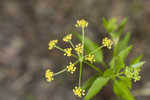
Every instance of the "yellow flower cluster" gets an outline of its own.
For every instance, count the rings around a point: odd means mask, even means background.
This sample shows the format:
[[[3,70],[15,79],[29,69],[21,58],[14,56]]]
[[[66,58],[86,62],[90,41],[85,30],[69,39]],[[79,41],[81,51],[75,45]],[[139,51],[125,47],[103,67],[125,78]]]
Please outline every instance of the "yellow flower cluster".
[[[77,54],[82,54],[83,53],[82,48],[83,50],[83,45],[82,47],[81,43],[80,43],[75,46],[75,50]]]
[[[48,47],[49,50],[53,49],[56,44],[57,44],[58,40],[51,40],[49,43],[49,49]]]
[[[72,38],[72,34],[69,34],[63,38],[63,41],[66,42],[70,41]]]
[[[95,62],[94,55],[89,54],[89,55],[86,56],[85,59],[86,60],[92,63]]]
[[[52,73],[50,69],[47,69],[45,73],[45,77],[48,82],[52,82],[50,81],[54,80],[53,75],[53,71]]]
[[[67,66],[67,71],[71,73],[72,74],[75,72],[76,68],[74,64],[73,65],[71,61],[70,63],[71,64]]]
[[[54,76],[58,75],[67,71],[68,72],[72,74],[76,71],[77,67],[76,69],[76,63],[77,65],[80,61],[80,67],[79,78],[79,82],[78,86],[75,86],[73,90],[74,95],[78,97],[81,97],[85,95],[85,89],[84,91],[81,87],[82,77],[82,69],[83,65],[82,65],[84,61],[89,62],[88,64],[94,65],[92,64],[96,61],[95,58],[94,52],[97,50],[102,49],[100,48],[107,47],[109,49],[111,49],[113,44],[112,40],[106,37],[102,40],[102,46],[98,47],[97,49],[90,52],[89,54],[85,55],[87,53],[84,53],[85,49],[84,51],[84,41],[85,43],[84,34],[85,28],[89,27],[88,26],[88,22],[86,20],[82,19],[81,20],[77,20],[76,25],[75,23],[75,27],[82,29],[82,43],[80,43],[76,45],[73,44],[71,40],[72,40],[72,34],[68,34],[62,38],[62,41],[65,42],[69,42],[72,47],[70,47],[64,48],[64,49],[56,45],[58,42],[58,40],[51,40],[48,45],[49,46],[48,49],[50,50],[54,48],[55,48],[63,52],[64,54],[64,56],[68,56],[68,57],[72,56],[78,59],[77,60],[77,61],[73,63],[71,62],[66,66],[67,67],[58,72],[54,73],[49,69],[48,68],[45,72],[45,77],[48,82],[52,82],[50,81],[54,80]],[[125,74],[129,75],[127,77],[133,78],[136,81],[140,79],[139,75],[138,70],[135,70],[133,75],[133,73],[131,72],[134,72],[130,70],[132,69],[126,69]],[[76,52],[75,53],[75,54],[72,53]],[[97,70],[96,67],[95,69]]]
[[[72,48],[68,48],[64,49],[65,53],[63,54],[66,56],[72,56],[72,52],[71,54]]]
[[[112,48],[112,44],[113,44],[112,40],[107,38],[106,36],[102,41],[103,46],[109,48],[107,49],[111,49]]]
[[[83,28],[88,27],[88,22],[86,20],[82,19],[81,20],[77,20],[77,24],[76,22],[75,27]]]
[[[79,87],[76,86],[73,90],[74,94],[75,95],[79,97],[81,97],[85,95],[85,90],[83,90]]]
[[[141,78],[140,74],[139,76],[140,69],[136,68],[128,67],[127,66],[124,72],[124,73],[126,76],[127,77],[135,80],[134,81],[134,82],[139,81]]]

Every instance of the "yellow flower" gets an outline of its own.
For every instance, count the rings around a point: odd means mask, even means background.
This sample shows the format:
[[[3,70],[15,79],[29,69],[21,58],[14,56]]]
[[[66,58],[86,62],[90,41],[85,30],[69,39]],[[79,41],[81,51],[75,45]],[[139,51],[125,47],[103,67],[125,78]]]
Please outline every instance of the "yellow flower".
[[[76,69],[75,65],[73,64],[72,63],[72,62],[69,63],[71,64],[67,66],[67,71],[71,73],[72,75]]]
[[[85,95],[85,90],[83,90],[79,87],[76,86],[73,90],[75,96],[81,97]]]
[[[139,81],[141,78],[139,71],[140,73],[140,69],[138,68],[126,67],[124,73],[126,76],[127,77],[131,79],[134,79],[134,82]]]
[[[72,48],[68,48],[64,49],[65,53],[63,54],[66,56],[71,56],[72,55],[71,50],[72,52]]]
[[[83,53],[82,48],[83,50],[83,47],[80,42],[79,44],[75,46],[75,50],[77,54],[82,54]]]
[[[51,40],[49,43],[49,49],[48,47],[49,50],[53,49],[56,44],[57,44],[58,40]]]
[[[52,73],[50,69],[47,69],[45,73],[45,77],[48,82],[52,82],[50,81],[54,80],[53,75],[53,71]]]
[[[102,41],[103,46],[109,48],[107,49],[111,49],[112,48],[112,44],[113,44],[112,40],[107,38],[106,36]]]
[[[69,34],[63,38],[63,41],[66,42],[70,41],[72,38],[72,34]]]
[[[81,20],[77,20],[77,24],[76,22],[75,27],[77,27],[84,28],[88,26],[88,22],[86,20],[82,19]]]
[[[89,54],[89,56],[88,54],[85,58],[85,60],[87,60],[92,63],[95,62],[94,55]]]

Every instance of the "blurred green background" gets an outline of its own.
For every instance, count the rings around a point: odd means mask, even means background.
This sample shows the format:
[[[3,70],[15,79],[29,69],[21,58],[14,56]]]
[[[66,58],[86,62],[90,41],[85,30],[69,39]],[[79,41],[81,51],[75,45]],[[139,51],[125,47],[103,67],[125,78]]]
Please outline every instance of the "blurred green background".
[[[150,0],[0,0],[0,100],[79,100],[73,94],[72,89],[75,84],[75,80],[77,79],[75,75],[71,76],[68,74],[64,74],[59,76],[51,83],[47,83],[44,78],[44,73],[45,69],[50,68],[54,71],[60,70],[63,66],[67,64],[69,60],[64,57],[62,53],[56,50],[48,51],[48,44],[49,40],[55,39],[62,40],[62,37],[73,28],[76,21],[78,19],[84,18],[89,22],[89,26],[86,34],[89,38],[96,42],[100,44],[100,42],[103,37],[108,35],[104,29],[102,22],[102,17],[104,16],[108,19],[113,17],[117,18],[119,22],[124,18],[128,16],[128,21],[125,29],[124,34],[130,30],[132,37],[131,42],[134,46],[132,52],[128,58],[129,61],[132,57],[143,53],[146,63],[142,69],[142,74],[141,72],[142,79],[135,84],[132,92],[137,100],[150,100],[150,66],[150,49]],[[96,96],[93,100],[115,100],[114,95],[111,90],[111,86],[107,86],[103,91]],[[84,79],[86,79],[95,71],[90,71],[89,69],[85,69],[84,75]],[[106,61],[110,52],[106,50]],[[65,45],[62,43],[58,44],[62,47]]]

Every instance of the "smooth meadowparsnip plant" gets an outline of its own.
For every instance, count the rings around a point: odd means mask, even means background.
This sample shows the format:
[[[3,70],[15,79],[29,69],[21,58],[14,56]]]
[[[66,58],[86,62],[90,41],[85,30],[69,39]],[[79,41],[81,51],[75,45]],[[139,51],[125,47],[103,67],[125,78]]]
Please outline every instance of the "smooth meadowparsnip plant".
[[[103,18],[103,23],[107,33],[110,35],[110,38],[106,37],[103,39],[99,45],[90,40],[86,37],[85,38],[86,33],[85,31],[88,26],[88,22],[84,19],[78,20],[77,21],[75,25],[76,28],[80,29],[82,34],[76,33],[78,32],[73,32],[63,37],[62,41],[65,43],[69,43],[71,47],[67,48],[62,48],[57,45],[58,41],[59,40],[52,40],[49,42],[48,49],[51,50],[55,48],[63,52],[64,56],[69,57],[73,57],[77,60],[74,62],[70,61],[70,63],[63,69],[58,72],[55,73],[48,69],[45,72],[45,77],[47,81],[48,82],[49,82],[53,81],[56,76],[65,72],[67,72],[73,75],[75,71],[79,71],[79,77],[77,86],[73,87],[73,92],[75,96],[80,97],[78,98],[84,97],[84,100],[89,100],[93,98],[98,92],[100,92],[103,87],[110,81],[112,81],[113,90],[116,95],[117,95],[118,99],[133,100],[134,100],[134,98],[130,91],[130,90],[132,86],[132,79],[135,82],[139,81],[141,77],[140,74],[141,66],[145,63],[144,61],[140,61],[142,57],[143,56],[139,56],[137,57],[132,59],[130,64],[128,65],[125,64],[126,57],[127,57],[132,48],[132,45],[128,45],[128,43],[130,39],[130,32],[126,33],[121,39],[120,36],[122,35],[127,19],[125,18],[118,26],[117,21],[114,17],[109,20],[105,20],[107,19]],[[89,78],[86,82],[82,83],[82,77],[83,63],[86,64],[94,70],[96,71],[94,75]],[[112,56],[110,62],[106,63],[103,57],[103,54],[102,49],[104,48],[108,48],[108,50],[112,50]],[[81,42],[77,44],[73,44],[72,39],[73,35],[77,37]],[[95,63],[100,64],[103,68],[105,70],[101,70],[99,66],[95,66]]]

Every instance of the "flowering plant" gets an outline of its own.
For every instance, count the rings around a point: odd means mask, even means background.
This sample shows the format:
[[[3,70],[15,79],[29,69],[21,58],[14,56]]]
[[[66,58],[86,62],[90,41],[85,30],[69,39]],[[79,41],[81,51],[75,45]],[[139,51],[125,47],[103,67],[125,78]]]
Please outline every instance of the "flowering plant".
[[[88,23],[85,19],[77,20],[75,27],[81,29],[82,34],[74,33],[66,35],[62,40],[63,42],[71,44],[69,48],[62,48],[57,45],[58,41],[59,40],[51,40],[49,43],[49,48],[47,49],[51,50],[55,48],[63,52],[65,56],[69,57],[73,57],[77,59],[75,62],[70,62],[65,68],[60,71],[56,73],[54,73],[49,69],[48,68],[45,72],[45,77],[48,82],[52,81],[56,75],[61,74],[65,72],[69,72],[70,74],[74,74],[75,71],[79,69],[79,76],[78,85],[73,88],[73,92],[75,96],[80,97],[84,97],[84,100],[89,100],[95,96],[98,92],[100,92],[103,87],[110,81],[112,81],[113,90],[116,95],[117,95],[118,99],[122,98],[126,100],[134,100],[134,99],[133,95],[129,92],[132,86],[132,80],[137,81],[141,78],[139,74],[141,67],[145,62],[144,61],[140,61],[142,57],[141,55],[132,59],[130,64],[128,65],[125,64],[126,57],[127,57],[132,48],[132,45],[129,46],[128,43],[130,39],[130,33],[125,34],[125,36],[121,38],[121,33],[123,33],[123,28],[124,28],[127,21],[126,17],[120,24],[120,25],[117,24],[117,20],[115,18],[111,18],[111,19],[107,21],[104,17],[103,20],[104,27],[109,35],[110,35],[110,38],[106,37],[103,39],[100,46],[90,40],[86,37],[85,36],[85,31],[88,26]],[[82,77],[83,63],[87,64],[90,67],[96,71],[95,75],[91,76],[87,81],[82,84]],[[105,63],[103,56],[102,48],[108,48],[108,50],[112,50],[112,56],[110,62]],[[72,36],[75,35],[80,41],[81,39],[81,43],[75,45],[72,41]],[[98,67],[93,63],[97,63],[100,64],[103,68]],[[79,66],[76,65],[79,63]]]

